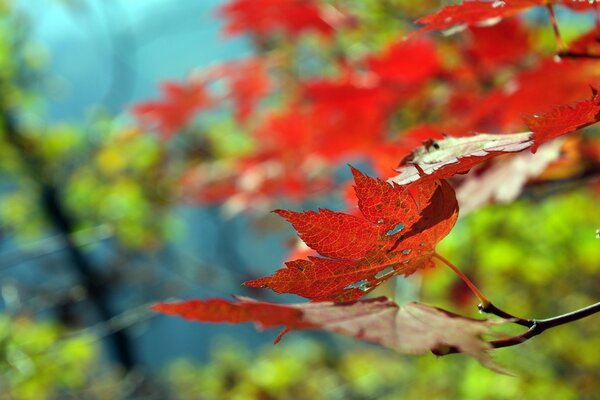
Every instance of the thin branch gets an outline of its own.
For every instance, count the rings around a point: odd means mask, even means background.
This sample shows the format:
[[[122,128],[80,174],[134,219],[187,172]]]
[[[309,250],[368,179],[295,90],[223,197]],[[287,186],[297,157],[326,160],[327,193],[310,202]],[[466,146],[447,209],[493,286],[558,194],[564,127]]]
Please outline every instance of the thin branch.
[[[572,322],[576,321],[595,314],[600,312],[600,302],[596,303],[588,306],[574,311],[557,316],[546,319],[540,320],[535,320],[536,323],[542,331]]]
[[[596,162],[592,162],[585,170],[575,176],[571,176],[559,179],[534,181],[527,184],[521,194],[522,197],[530,197],[536,200],[540,200],[551,195],[579,188],[584,184],[588,184],[600,180],[600,163]]]
[[[500,348],[518,345],[536,336],[549,329],[582,319],[600,312],[600,302],[588,306],[565,314],[545,319],[537,320],[536,319],[530,320],[532,324],[528,330],[522,334],[505,339],[491,341],[489,342],[492,348]],[[442,355],[460,353],[459,349],[453,347],[443,352],[433,352],[437,355]]]
[[[510,347],[524,342],[540,334],[546,330],[569,323],[576,321],[600,312],[600,302],[596,303],[578,310],[550,318],[541,320],[532,320],[533,324],[528,331],[520,335],[508,339],[498,340],[490,342],[494,348]]]
[[[579,53],[566,50],[562,51],[559,51],[556,55],[561,58],[583,59],[600,59],[600,54]]]
[[[513,315],[505,311],[498,308],[494,305],[491,302],[486,305],[482,304],[478,305],[478,309],[482,312],[500,317],[509,320],[514,323],[520,325],[530,328],[535,325],[535,321],[521,318]]]

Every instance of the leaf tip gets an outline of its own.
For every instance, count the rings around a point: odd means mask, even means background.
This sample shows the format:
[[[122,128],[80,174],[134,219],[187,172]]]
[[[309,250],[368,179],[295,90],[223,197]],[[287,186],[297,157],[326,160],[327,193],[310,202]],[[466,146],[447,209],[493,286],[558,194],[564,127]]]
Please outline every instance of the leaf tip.
[[[150,308],[153,312],[162,313],[168,313],[169,309],[170,309],[169,304],[163,303],[155,303],[150,306]]]
[[[285,219],[289,220],[291,216],[292,216],[296,213],[294,211],[282,209],[277,209],[272,211],[274,213]]]
[[[258,288],[266,288],[269,286],[266,282],[265,278],[257,278],[259,279],[255,279],[243,282],[242,285],[247,287]]]
[[[350,164],[348,164],[348,165],[355,180],[359,177],[364,176],[364,174],[358,169],[352,165]]]

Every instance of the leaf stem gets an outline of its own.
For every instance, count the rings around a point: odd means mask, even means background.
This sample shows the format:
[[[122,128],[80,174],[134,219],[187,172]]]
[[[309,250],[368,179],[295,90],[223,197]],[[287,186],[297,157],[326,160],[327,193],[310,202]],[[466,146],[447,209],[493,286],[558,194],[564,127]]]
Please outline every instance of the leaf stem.
[[[463,281],[481,302],[478,306],[478,309],[482,312],[494,315],[509,320],[514,323],[530,328],[534,325],[534,321],[517,317],[505,311],[500,309],[493,304],[476,286],[466,275],[447,259],[436,252],[433,256],[441,261],[455,272]]]
[[[547,3],[546,7],[549,13],[550,19],[552,26],[559,53],[562,52],[566,52],[567,48],[565,44],[562,39],[559,29],[554,9],[552,3]]]
[[[469,288],[472,292],[481,302],[480,309],[481,307],[485,308],[491,305],[490,301],[477,287],[462,271],[448,260],[436,252],[434,252],[433,256],[442,262],[456,273],[461,279]]]

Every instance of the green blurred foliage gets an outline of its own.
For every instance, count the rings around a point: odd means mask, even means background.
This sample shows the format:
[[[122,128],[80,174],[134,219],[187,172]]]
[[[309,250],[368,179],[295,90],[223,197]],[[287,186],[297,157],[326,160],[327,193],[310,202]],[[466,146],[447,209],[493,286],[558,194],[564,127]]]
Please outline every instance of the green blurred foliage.
[[[174,189],[173,181],[181,165],[167,162],[162,143],[154,136],[145,134],[122,118],[106,114],[100,110],[90,113],[89,120],[76,124],[47,124],[44,101],[39,96],[39,89],[49,82],[44,70],[47,57],[43,49],[28,40],[29,22],[11,1],[1,1],[0,6],[0,87],[3,103],[12,110],[19,124],[20,133],[27,156],[19,153],[5,132],[0,129],[0,175],[3,180],[3,195],[0,199],[0,213],[2,228],[21,241],[35,240],[46,234],[49,228],[38,206],[39,188],[32,175],[40,175],[44,181],[58,188],[64,201],[77,224],[77,229],[84,229],[108,223],[123,246],[141,249],[157,247],[162,241],[170,225],[165,210]]]
[[[70,336],[58,324],[51,322],[37,322],[27,317],[14,317],[7,315],[0,315],[0,398],[21,400],[36,399],[56,399],[81,390],[90,385],[90,371],[98,357],[98,347],[92,337],[85,334]]]

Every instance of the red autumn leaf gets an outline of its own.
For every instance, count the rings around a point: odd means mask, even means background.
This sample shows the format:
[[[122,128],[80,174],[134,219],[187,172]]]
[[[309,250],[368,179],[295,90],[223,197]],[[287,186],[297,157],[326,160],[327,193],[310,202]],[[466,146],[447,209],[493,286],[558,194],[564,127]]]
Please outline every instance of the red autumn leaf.
[[[403,89],[417,87],[441,71],[441,62],[435,46],[430,40],[423,38],[418,38],[410,40],[404,40],[392,43],[380,54],[376,54],[371,56],[366,59],[367,66],[371,72],[375,74],[384,85],[394,85],[399,89]]]
[[[296,163],[300,163],[316,155],[328,161],[337,161],[341,158],[359,153],[376,146],[383,140],[387,118],[394,111],[398,101],[398,96],[396,92],[381,84],[379,80],[352,76],[334,80],[319,79],[305,82],[302,86],[301,99],[289,105],[284,112],[266,114],[254,133],[262,153],[278,159],[295,159]]]
[[[313,121],[305,115],[308,114],[297,107],[290,107],[284,112],[277,113],[273,112],[267,113],[264,117],[261,124],[254,130],[254,136],[260,144],[260,148],[263,153],[267,153],[279,159],[286,158],[290,152],[292,155],[307,154],[313,153],[316,140],[315,136],[315,132],[312,126]]]
[[[144,121],[151,122],[167,139],[177,131],[186,126],[198,111],[212,106],[215,102],[206,91],[205,87],[201,84],[197,83],[182,84],[173,82],[167,82],[162,85],[163,99],[158,101],[151,101],[138,104],[134,106],[133,113]]]
[[[400,307],[389,299],[382,297],[346,303],[320,302],[316,303],[286,304],[266,303],[247,298],[239,297],[235,303],[221,299],[193,300],[176,303],[159,303],[152,307],[154,311],[183,317],[190,320],[231,323],[254,322],[260,330],[277,326],[285,326],[286,330],[319,329],[340,334],[375,343],[402,353],[419,354],[435,351],[443,352],[445,348],[452,347],[479,360],[484,366],[499,371],[503,371],[492,359],[489,354],[491,346],[483,337],[487,335],[497,336],[489,328],[498,322],[465,318],[441,309],[414,302]]]
[[[462,25],[466,26],[483,23],[500,18],[505,18],[531,8],[545,3],[544,0],[498,0],[494,1],[466,1],[460,4],[447,6],[434,13],[419,19],[415,22],[426,25],[414,33],[418,33],[433,30],[443,30]]]
[[[533,131],[510,134],[479,134],[469,137],[450,137],[437,141],[432,140],[415,150],[408,156],[403,159],[398,169],[399,175],[393,178],[393,182],[403,185],[424,179],[445,179],[457,174],[466,172],[476,165],[501,154],[519,152],[531,147],[533,153],[539,145],[556,137],[595,123],[600,120],[600,99],[595,89],[592,99],[579,102],[573,105],[565,105],[557,107],[546,113],[523,117]]]
[[[581,55],[585,55],[596,56],[600,55],[600,34],[595,26],[584,34],[580,36],[574,40],[570,43],[568,52],[574,54]]]
[[[352,167],[355,183],[355,190],[361,216],[357,216],[323,209],[301,213],[283,210],[275,211],[290,222],[307,245],[324,257],[310,257],[289,262],[272,276],[245,282],[248,287],[267,287],[279,293],[292,293],[317,301],[331,300],[336,301],[345,301],[358,299],[386,280],[397,274],[407,275],[432,264],[431,260],[437,243],[448,234],[457,219],[458,211],[455,195],[451,187],[444,181],[431,181],[403,187],[369,177]]]
[[[398,99],[397,93],[381,85],[378,81],[355,79],[345,79],[341,81],[317,80],[306,83],[303,91],[304,97],[311,102],[304,115],[312,131],[308,136],[313,138],[314,151],[327,159],[335,159],[353,152],[359,152],[382,141],[385,130],[386,118],[392,110]]]
[[[477,67],[487,72],[491,72],[499,67],[507,65],[513,65],[519,60],[528,55],[530,51],[530,42],[529,33],[518,18],[511,18],[502,21],[499,23],[489,27],[483,27],[473,26],[469,28],[470,38],[466,46],[465,51],[469,59],[473,61]]]
[[[458,26],[480,25],[492,22],[496,22],[500,19],[509,17],[537,6],[542,6],[548,4],[555,4],[565,6],[577,11],[587,11],[596,6],[586,1],[571,0],[483,0],[481,1],[465,1],[460,4],[447,6],[434,13],[419,19],[416,22],[425,26],[419,29],[416,33],[434,30],[444,30]]]
[[[270,87],[270,83],[265,64],[258,59],[247,59],[249,60],[238,61],[227,66],[227,71],[230,78],[229,87],[229,91],[234,103],[234,115],[238,121],[243,122],[251,115],[256,105],[261,98],[268,94]]]
[[[314,30],[325,35],[332,34],[333,26],[324,19],[325,14],[315,1],[309,0],[231,0],[219,9],[219,14],[227,20],[224,30],[228,34],[237,34],[247,32],[251,33],[259,37],[263,37],[278,32],[282,32],[293,37],[305,31]]]
[[[598,78],[598,64],[593,60],[573,60],[565,59],[560,62],[556,62],[550,58],[542,61],[532,68],[519,73],[506,85],[495,90],[483,97],[477,96],[474,103],[465,108],[466,113],[456,115],[448,115],[448,118],[455,118],[457,126],[447,126],[448,131],[453,132],[485,131],[492,132],[513,132],[524,128],[523,115],[549,111],[558,105],[577,101],[588,96],[590,84],[596,85]]]
[[[567,7],[574,11],[581,12],[586,12],[591,10],[595,10],[597,6],[597,0],[589,0],[585,1],[579,0],[560,0],[556,2],[556,3]]]
[[[532,152],[537,149],[538,144],[564,134],[587,126],[597,122],[600,118],[600,97],[597,91],[593,90],[592,99],[569,105],[560,106],[544,114],[536,114],[524,117],[524,119],[528,126],[533,132],[533,139],[535,143],[532,147]]]

